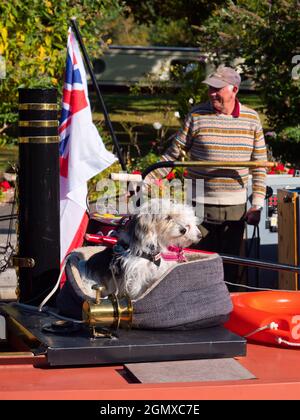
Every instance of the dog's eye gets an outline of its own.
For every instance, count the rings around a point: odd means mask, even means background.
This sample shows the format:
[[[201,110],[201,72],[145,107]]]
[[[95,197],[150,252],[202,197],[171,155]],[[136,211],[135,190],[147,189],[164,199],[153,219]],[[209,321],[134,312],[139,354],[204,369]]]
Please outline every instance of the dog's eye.
[[[170,215],[167,215],[165,218],[165,220],[169,221],[173,219],[172,218]]]

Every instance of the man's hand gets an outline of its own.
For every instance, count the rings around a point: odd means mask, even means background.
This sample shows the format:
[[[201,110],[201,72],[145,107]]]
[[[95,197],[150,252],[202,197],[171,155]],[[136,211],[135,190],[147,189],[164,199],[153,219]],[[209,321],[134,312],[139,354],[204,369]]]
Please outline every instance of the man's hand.
[[[254,206],[252,206],[247,212],[245,218],[246,221],[248,225],[258,225],[260,221],[262,207]]]

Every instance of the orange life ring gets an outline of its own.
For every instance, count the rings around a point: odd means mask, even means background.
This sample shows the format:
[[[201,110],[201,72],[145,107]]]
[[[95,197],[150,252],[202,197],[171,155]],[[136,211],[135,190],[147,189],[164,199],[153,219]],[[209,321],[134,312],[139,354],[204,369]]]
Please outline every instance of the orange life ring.
[[[277,346],[291,347],[300,349],[300,292],[296,291],[262,291],[260,292],[232,293],[231,296],[233,304],[233,311],[230,316],[229,320],[225,325],[226,328],[252,342]]]

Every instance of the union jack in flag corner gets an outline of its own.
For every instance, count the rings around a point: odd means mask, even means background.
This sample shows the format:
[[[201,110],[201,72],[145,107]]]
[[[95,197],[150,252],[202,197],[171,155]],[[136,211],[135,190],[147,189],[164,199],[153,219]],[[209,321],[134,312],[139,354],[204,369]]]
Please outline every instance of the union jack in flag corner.
[[[86,75],[78,43],[70,27],[68,34],[66,70],[63,91],[62,110],[59,128],[60,144],[60,229],[61,262],[63,262],[67,254],[77,247],[82,245],[83,238],[88,221],[86,200],[87,194],[87,181],[94,176],[108,167],[118,159],[105,148],[104,144],[92,120],[92,115],[88,95]]]

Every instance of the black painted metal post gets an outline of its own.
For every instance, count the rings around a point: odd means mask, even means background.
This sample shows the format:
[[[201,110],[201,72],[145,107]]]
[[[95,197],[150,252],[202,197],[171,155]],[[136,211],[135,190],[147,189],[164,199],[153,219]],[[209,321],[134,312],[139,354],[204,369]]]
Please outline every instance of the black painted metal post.
[[[59,275],[60,261],[59,170],[59,147],[57,105],[57,89],[19,89],[19,170],[18,181],[19,203],[18,254],[16,259],[19,270],[19,300],[24,303],[39,305],[55,284]]]

